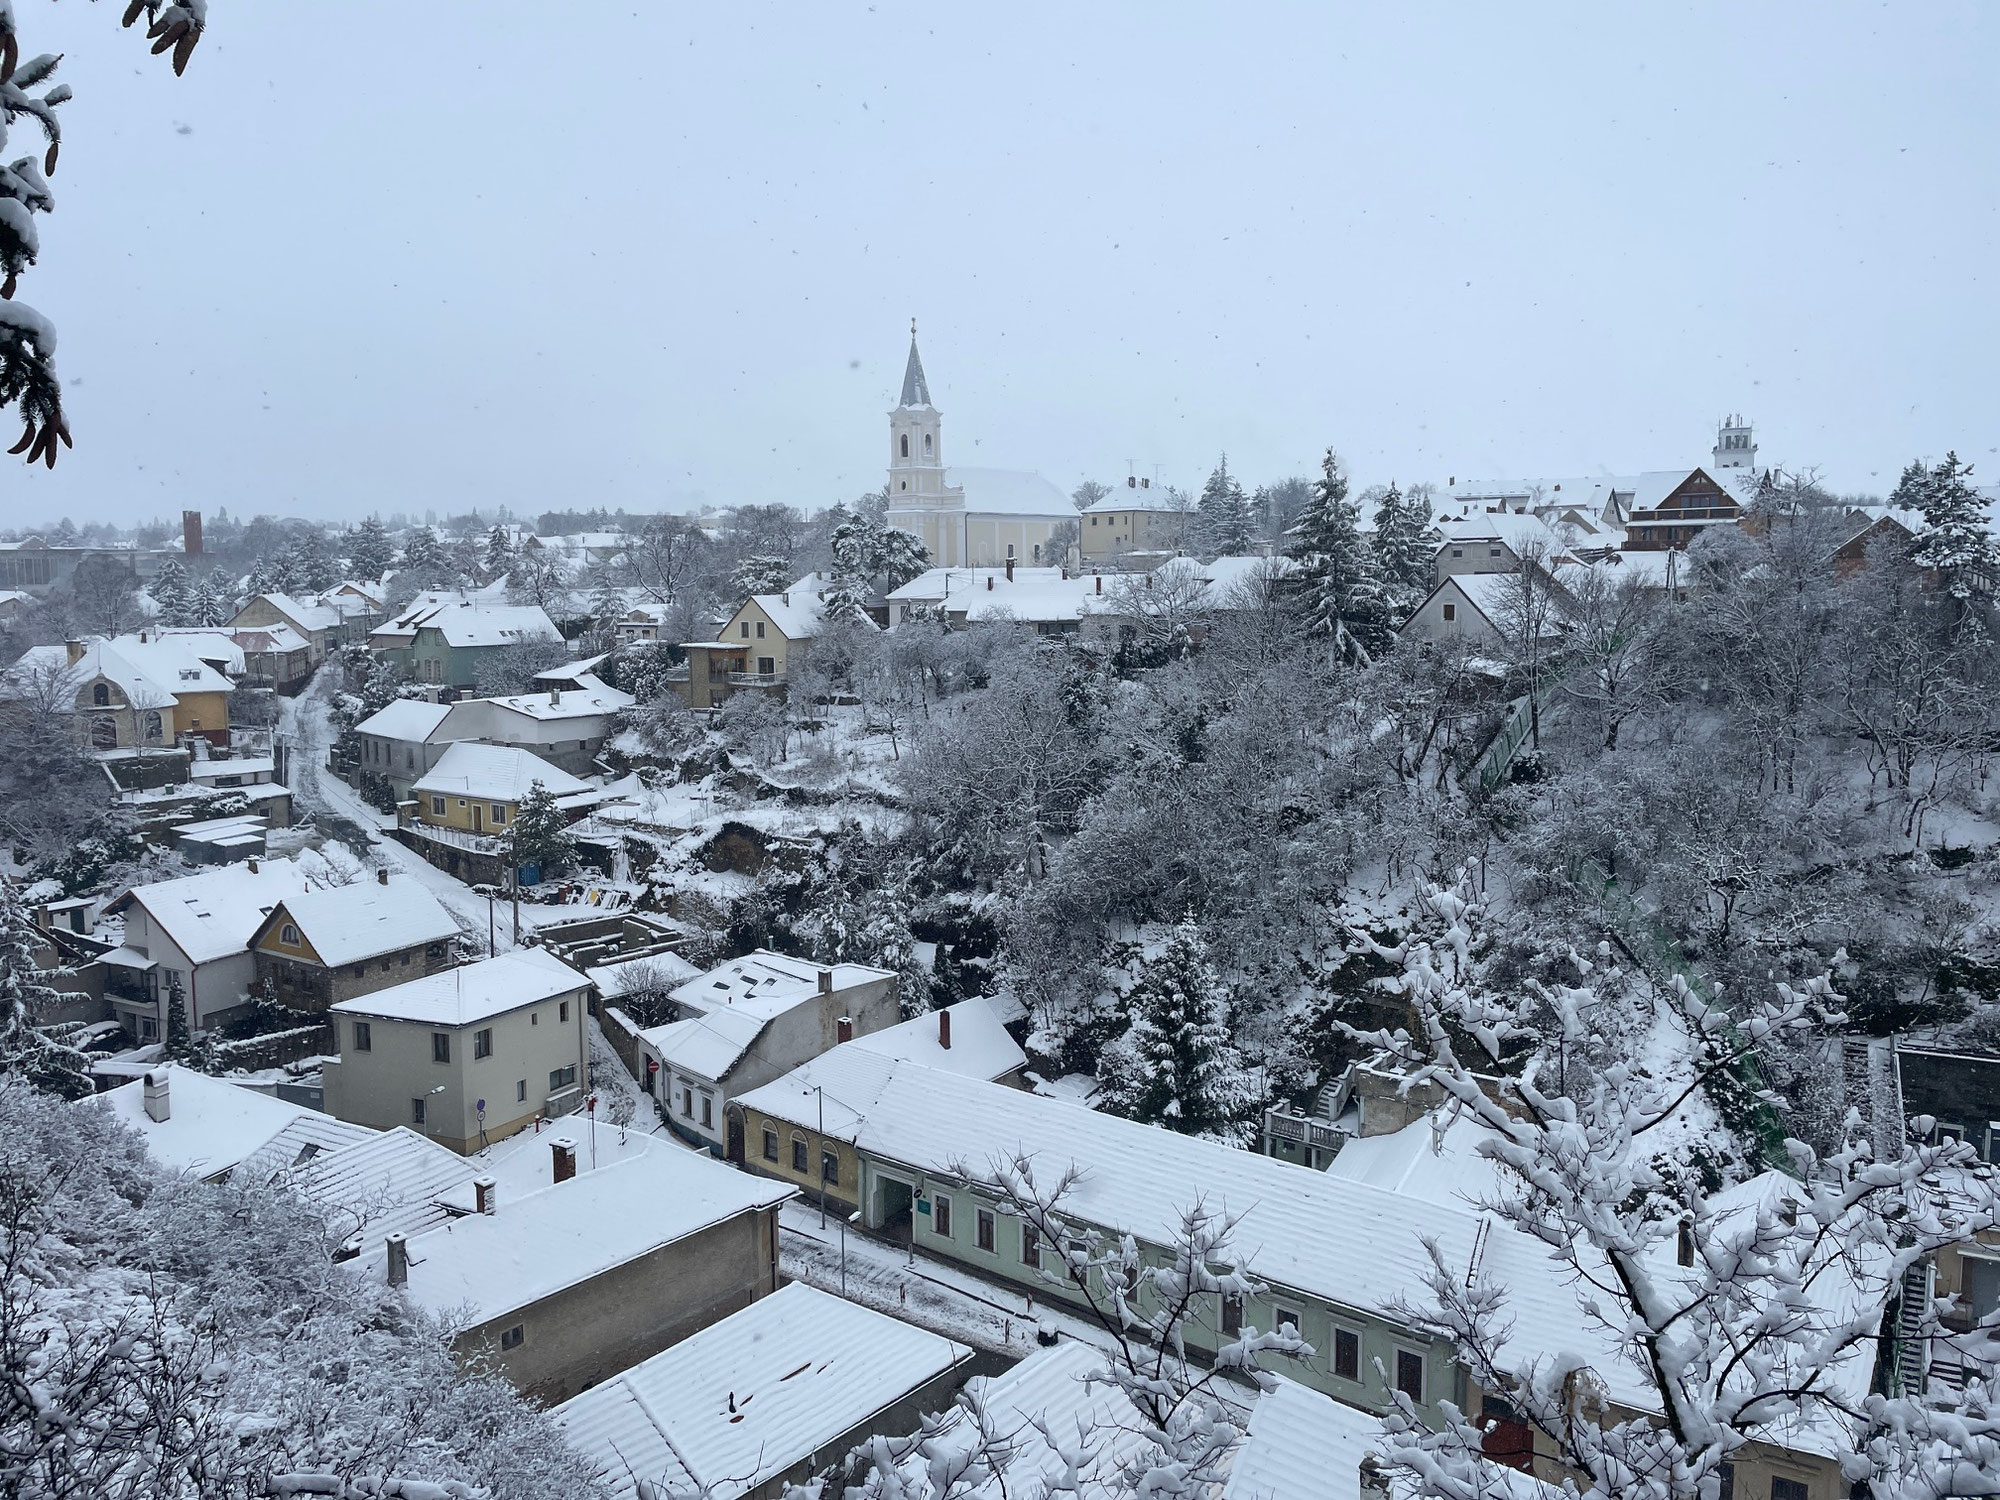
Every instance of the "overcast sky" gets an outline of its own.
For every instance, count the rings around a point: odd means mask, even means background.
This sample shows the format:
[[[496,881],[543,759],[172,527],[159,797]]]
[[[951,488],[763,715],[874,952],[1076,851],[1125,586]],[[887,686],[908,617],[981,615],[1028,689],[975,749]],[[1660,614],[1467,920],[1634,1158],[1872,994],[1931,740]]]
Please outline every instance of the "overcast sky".
[[[1908,458],[1956,447],[1998,480],[2000,7],[1989,5],[1446,6],[733,4],[725,6],[211,2],[211,31],[178,81],[105,4],[21,0],[25,51],[60,50],[75,93],[41,259],[18,295],[57,321],[77,447],[52,474],[0,468],[0,523],[170,515],[184,507],[317,515],[786,501],[813,509],[878,485],[913,315],[951,461],[1037,469],[1064,486],[1138,471],[1197,486],[1223,448],[1247,484],[1311,469],[1332,443],[1361,482],[1604,472],[1702,462],[1724,411],[1755,419],[1763,463],[1816,464],[1841,489],[1885,489]]]

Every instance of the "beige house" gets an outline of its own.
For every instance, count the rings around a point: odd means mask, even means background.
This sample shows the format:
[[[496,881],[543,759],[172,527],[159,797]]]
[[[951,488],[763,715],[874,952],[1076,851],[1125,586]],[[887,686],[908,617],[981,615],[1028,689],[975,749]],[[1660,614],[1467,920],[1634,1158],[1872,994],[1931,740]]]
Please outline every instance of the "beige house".
[[[311,664],[316,668],[325,658],[329,647],[338,637],[342,627],[342,618],[338,611],[320,603],[302,601],[283,592],[255,595],[238,612],[230,624],[237,629],[283,624],[295,631],[307,644]]]
[[[395,1231],[373,1238],[361,1261],[365,1273],[403,1287],[410,1300],[455,1325],[454,1349],[463,1357],[484,1356],[524,1394],[553,1403],[599,1384],[778,1290],[778,1208],[793,1192],[633,1130],[625,1135],[599,1125],[595,1145],[577,1123],[503,1146],[479,1162],[487,1171],[450,1195],[463,1213],[418,1234]]]
[[[822,597],[831,580],[816,573],[804,575],[783,592],[749,597],[723,624],[714,641],[684,643],[687,668],[673,679],[673,687],[693,709],[717,708],[729,695],[744,688],[777,689],[786,687],[792,675],[809,657],[813,641],[824,628]]]
[[[1079,518],[1081,558],[1086,566],[1139,566],[1179,553],[1184,543],[1188,513],[1163,487],[1155,487],[1150,480],[1131,475],[1124,486],[1090,506]]]
[[[462,740],[449,744],[430,770],[411,785],[418,821],[428,826],[502,837],[511,829],[519,803],[537,783],[559,799],[590,793],[589,784],[526,750]]]
[[[934,563],[944,567],[997,566],[1011,558],[1025,565],[1059,562],[1049,541],[1056,527],[1077,521],[1075,505],[1055,484],[1038,474],[986,468],[946,468],[942,456],[941,416],[931,401],[913,332],[899,404],[890,414],[890,461],[887,490],[886,522],[920,538]]]
[[[173,682],[162,680],[153,664],[143,664],[101,637],[30,648],[0,676],[0,699],[27,703],[65,720],[75,741],[97,752],[173,747],[181,727]]]
[[[371,993],[447,968],[456,962],[459,928],[447,910],[416,880],[392,877],[385,867],[370,881],[300,892],[281,899],[262,921],[250,942],[258,983],[286,1007],[316,1014],[337,1001]]]
[[[529,947],[335,1003],[331,1008],[339,1055],[324,1064],[326,1110],[339,1118],[384,1129],[402,1124],[466,1155],[540,1120],[577,1109],[588,1055],[585,1012],[591,981],[548,953]]]

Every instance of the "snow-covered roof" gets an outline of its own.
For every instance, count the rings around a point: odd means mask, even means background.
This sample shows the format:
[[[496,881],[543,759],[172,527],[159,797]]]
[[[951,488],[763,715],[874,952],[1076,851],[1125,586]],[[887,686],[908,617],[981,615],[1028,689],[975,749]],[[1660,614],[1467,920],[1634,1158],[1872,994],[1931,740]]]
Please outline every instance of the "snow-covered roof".
[[[320,1113],[262,1093],[163,1062],[147,1070],[168,1082],[169,1119],[154,1122],[145,1112],[143,1078],[77,1102],[76,1108],[103,1108],[140,1134],[150,1155],[165,1168],[209,1179],[226,1173],[265,1146],[299,1118]]]
[[[1460,1118],[1448,1128],[1440,1144],[1429,1120],[1421,1120],[1389,1134],[1349,1139],[1325,1170],[1329,1177],[1445,1205],[1472,1208],[1494,1199],[1501,1191],[1497,1166],[1476,1149],[1487,1132],[1469,1118]]]
[[[122,656],[140,666],[149,677],[174,693],[229,693],[234,685],[226,674],[212,665],[208,657],[226,660],[233,658],[240,670],[242,651],[224,635],[216,638],[224,650],[209,649],[204,656],[202,642],[211,638],[208,634],[193,637],[171,632],[148,632],[115,637],[109,644]]]
[[[379,608],[386,600],[386,590],[382,583],[364,580],[345,579],[331,588],[322,592],[319,597],[322,603],[330,603],[336,599],[357,597]]]
[[[412,698],[397,698],[354,726],[356,733],[419,743],[427,741],[449,713],[451,706]]]
[[[823,625],[821,594],[831,581],[815,573],[809,573],[779,592],[751,596],[748,602],[756,605],[787,640],[806,640],[815,637]],[[736,618],[732,614],[730,622],[725,622],[717,640],[727,643],[729,625]]]
[[[555,1408],[553,1417],[569,1442],[597,1463],[613,1495],[702,1494],[712,1500],[734,1500],[816,1453],[971,1358],[971,1350],[940,1336],[800,1283],[791,1284]]]
[[[115,684],[135,708],[160,711],[174,706],[176,688],[164,677],[165,663],[144,663],[102,638],[94,637],[82,641],[83,654],[75,663],[70,662],[66,644],[31,647],[0,676],[0,693],[16,698],[39,692],[44,684],[71,696],[99,677]]]
[[[481,1173],[479,1165],[403,1126],[382,1132],[362,1131],[364,1139],[286,1166],[285,1175],[290,1184],[327,1213],[331,1225],[352,1248],[395,1232],[415,1236],[443,1224],[455,1214],[447,1199]]]
[[[1190,508],[1187,503],[1174,497],[1166,485],[1121,485],[1114,488],[1110,494],[1092,504],[1083,511],[1084,515],[1139,511],[1161,513],[1179,513]]]
[[[830,967],[835,992],[879,980],[896,978],[892,971],[849,962],[826,966],[766,950],[759,950],[721,965],[673,990],[671,998],[678,1006],[708,1013],[727,1008],[768,1020],[811,998],[817,992],[821,968]]]
[[[1380,1418],[1278,1375],[1275,1385],[1259,1394],[1244,1437],[1235,1454],[1221,1500],[1360,1500],[1360,1462],[1377,1445],[1383,1429]]]
[[[605,999],[614,1003],[641,969],[650,966],[670,984],[680,984],[700,976],[701,971],[686,959],[670,950],[627,959],[618,959],[590,969],[586,972]]]
[[[250,602],[265,601],[295,627],[307,633],[336,628],[341,620],[337,611],[316,602],[303,601],[287,593],[269,592],[254,597]]]
[[[717,1083],[725,1080],[769,1024],[769,1017],[724,1008],[641,1031],[640,1038],[654,1049],[666,1064]]]
[[[232,638],[246,651],[264,653],[288,653],[307,649],[309,644],[291,625],[279,624],[231,627]]]
[[[495,1213],[454,1218],[410,1240],[408,1293],[419,1305],[441,1314],[465,1314],[470,1326],[536,1302],[740,1213],[774,1206],[795,1194],[791,1187],[736,1171],[704,1154],[681,1150],[651,1150],[632,1154],[568,1181],[525,1195],[498,1194]],[[372,1233],[361,1263],[377,1278],[385,1275],[383,1238]],[[542,1142],[562,1137],[564,1125]]]
[[[420,597],[370,633],[370,640],[410,639],[420,629],[433,628],[441,631],[448,645],[458,649],[560,641],[562,636],[541,607],[500,604],[458,595],[445,597],[433,594]]]
[[[332,1004],[331,1009],[340,1013],[445,1026],[462,1026],[587,988],[588,978],[540,948],[523,948]]]
[[[1072,500],[1054,483],[1038,473],[979,467],[951,467],[946,470],[945,486],[964,490],[964,509],[967,513],[1043,518],[1059,521],[1074,519],[1078,513]]]
[[[282,909],[326,966],[337,967],[418,946],[457,938],[459,930],[451,915],[426,888],[411,878],[392,877],[386,885],[373,878],[341,886],[308,890],[283,898]]]
[[[559,797],[591,790],[590,784],[525,750],[467,741],[452,742],[433,768],[412,785],[414,791],[453,794],[516,804],[538,780],[550,794]]]
[[[606,652],[546,669],[535,674],[530,681],[545,687],[552,684],[580,684],[585,677],[594,673],[613,653]]]
[[[481,700],[460,700],[464,702],[485,701],[497,709],[518,714],[537,721],[550,722],[609,714],[631,706],[637,701],[633,695],[614,689],[593,676],[586,675],[576,688],[555,688],[545,692],[511,695]]]
[[[303,1167],[306,1163],[380,1138],[376,1130],[307,1109],[298,1114],[288,1125],[238,1164],[234,1172],[241,1180],[262,1185],[295,1168]]]
[[[1444,547],[1475,542],[1500,542],[1518,555],[1525,556],[1531,548],[1546,557],[1560,556],[1565,550],[1565,543],[1556,530],[1537,516],[1511,513],[1480,513],[1445,522],[1441,528]]]
[[[1002,1025],[986,999],[976,997],[936,1012],[926,1013],[844,1044],[889,1057],[907,1059],[928,1066],[993,1082],[1026,1065],[1026,1054]],[[950,1047],[942,1045],[941,1015],[950,1018]]]
[[[1108,608],[1112,580],[1101,582],[1094,575],[1066,578],[1060,567],[1025,567],[1016,565],[1010,578],[1005,568],[933,568],[888,594],[891,603],[941,606],[948,614],[964,614],[968,621],[1003,617],[1026,622],[1072,621]]]
[[[192,963],[200,964],[244,951],[271,910],[280,902],[304,892],[305,880],[297,865],[290,861],[261,861],[212,869],[201,874],[135,887],[106,909],[115,912],[137,903]]]

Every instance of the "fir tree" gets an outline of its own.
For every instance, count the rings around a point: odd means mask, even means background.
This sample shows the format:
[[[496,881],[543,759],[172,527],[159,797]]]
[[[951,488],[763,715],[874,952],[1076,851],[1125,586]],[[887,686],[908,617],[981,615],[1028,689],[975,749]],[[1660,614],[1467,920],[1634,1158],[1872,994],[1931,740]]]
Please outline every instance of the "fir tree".
[[[63,1003],[66,997],[47,981],[68,971],[57,969],[44,970],[36,964],[36,955],[46,942],[14,885],[0,881],[0,1077],[15,1076],[74,1100],[91,1094],[87,1058],[35,1022],[36,1011]]]
[[[1430,520],[1427,506],[1413,494],[1403,494],[1393,481],[1380,496],[1374,515],[1375,529],[1370,541],[1372,556],[1386,599],[1396,619],[1406,616],[1428,593],[1434,573],[1434,548],[1429,536]]]
[[[331,587],[339,581],[337,563],[325,536],[316,526],[301,532],[286,555],[288,581],[285,592],[296,590],[311,594]]]
[[[165,1039],[167,1055],[176,1060],[187,1061],[194,1051],[184,991],[176,971],[169,971]]]
[[[872,622],[867,607],[870,591],[864,578],[843,572],[836,575],[829,586],[820,595],[822,622],[830,627],[839,623],[864,624]]]
[[[394,550],[386,528],[379,518],[371,516],[362,521],[347,537],[348,564],[353,577],[360,581],[378,581],[394,564]]]
[[[565,815],[557,805],[555,797],[540,780],[536,780],[518,804],[510,842],[511,858],[516,867],[537,866],[543,877],[564,873],[576,864],[576,846]]]
[[[1926,511],[1931,490],[1931,471],[1919,458],[1907,465],[1889,499],[1890,506],[1921,512]],[[1770,477],[1766,475],[1765,484],[1772,484]]]
[[[1240,555],[1248,550],[1252,538],[1253,524],[1248,501],[1239,481],[1228,472],[1225,452],[1205,485],[1197,506],[1197,527],[1199,550],[1215,555]]]
[[[486,576],[490,581],[509,574],[514,564],[515,554],[510,535],[504,525],[496,524],[487,537],[483,565]]]
[[[190,623],[187,619],[190,589],[189,577],[186,567],[178,559],[169,558],[161,564],[158,574],[148,589],[148,594],[159,607],[159,617],[162,623],[169,626],[180,626]]]
[[[195,579],[187,592],[184,610],[186,624],[195,627],[218,627],[228,624],[235,614],[234,602],[223,589],[218,574],[211,570]]]
[[[923,542],[915,534],[893,526],[884,526],[880,542],[880,570],[884,574],[887,589],[892,590],[918,577],[931,566],[931,558]]]
[[[755,554],[743,558],[731,572],[731,587],[738,599],[746,599],[759,594],[776,593],[786,588],[794,579],[794,565],[789,558],[770,554]]]
[[[1970,482],[1972,468],[1950,451],[1945,460],[1931,470],[1921,491],[1914,496],[1926,524],[1909,552],[1914,565],[1936,571],[1954,599],[1969,599],[1979,578],[1990,579],[2000,568],[2000,557],[1989,529],[1984,503]],[[1910,477],[1907,471],[1896,492],[1903,495]]]
[[[1381,586],[1371,555],[1359,532],[1356,506],[1349,500],[1347,479],[1332,448],[1327,449],[1313,495],[1291,531],[1290,555],[1300,564],[1295,582],[1308,630],[1332,635],[1344,654],[1368,658],[1388,645],[1388,636]]]
[[[1242,1058],[1231,1042],[1229,997],[1209,958],[1205,942],[1191,918],[1182,920],[1164,950],[1148,963],[1126,999],[1132,1022],[1125,1036],[1107,1048],[1099,1062],[1099,1104],[1108,1111],[1190,1135],[1235,1138],[1257,1097]]]

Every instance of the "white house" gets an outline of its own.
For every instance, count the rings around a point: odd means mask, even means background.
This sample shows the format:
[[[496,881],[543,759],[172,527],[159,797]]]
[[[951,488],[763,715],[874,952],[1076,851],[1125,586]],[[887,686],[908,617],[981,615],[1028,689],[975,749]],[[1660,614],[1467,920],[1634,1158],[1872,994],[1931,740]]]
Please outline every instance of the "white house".
[[[431,735],[438,741],[472,740],[523,750],[573,773],[588,773],[600,748],[611,735],[614,715],[636,702],[633,696],[611,687],[594,677],[585,676],[577,687],[553,685],[540,692],[499,697],[459,699]]]
[[[847,1046],[981,1079],[1024,1087],[1023,1073],[1027,1060],[1024,1050],[1006,1030],[987,999],[977,996],[950,1007],[920,1014],[879,1031],[855,1037]]]
[[[450,741],[438,732],[451,706],[412,698],[398,698],[355,725],[360,771],[385,777],[398,801],[408,797],[412,784],[435,765]]]
[[[284,899],[305,891],[305,880],[294,862],[253,859],[192,876],[135,887],[108,905],[105,914],[125,916],[123,943],[102,958],[107,968],[107,996],[120,1023],[141,1043],[160,1039],[165,1033],[167,999],[175,983],[182,988],[190,1029],[207,1029],[218,1015],[247,1002],[257,973],[250,943],[270,911]]]
[[[876,1434],[901,1436],[915,1429],[923,1414],[948,1408],[974,1354],[964,1345],[797,1282],[557,1407],[553,1419],[569,1443],[594,1461],[601,1481],[613,1495],[634,1500],[697,1494],[708,1500],[734,1500],[771,1495],[843,1464],[850,1449]]]
[[[576,1109],[588,1059],[586,1005],[591,981],[541,949],[525,948],[337,1002],[330,1007],[340,1055],[323,1064],[326,1109],[339,1118],[382,1129],[405,1124],[453,1150],[468,1154],[546,1118]]]
[[[726,1151],[725,1105],[732,1096],[768,1083],[839,1043],[889,1028],[898,1020],[897,976],[891,971],[858,964],[821,965],[761,949],[684,983],[670,994],[678,1018],[638,1033],[641,1080],[666,1110],[672,1130],[719,1155]]]
[[[248,1164],[259,1181],[269,1174],[254,1170],[256,1162],[285,1164],[357,1143],[371,1133],[305,1107],[281,1101],[274,1096],[177,1066],[161,1064],[149,1069],[142,1078],[77,1102],[73,1107],[103,1109],[137,1132],[150,1155],[164,1169],[205,1180],[220,1180]]]

